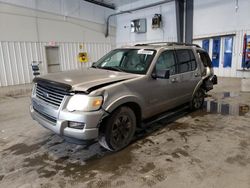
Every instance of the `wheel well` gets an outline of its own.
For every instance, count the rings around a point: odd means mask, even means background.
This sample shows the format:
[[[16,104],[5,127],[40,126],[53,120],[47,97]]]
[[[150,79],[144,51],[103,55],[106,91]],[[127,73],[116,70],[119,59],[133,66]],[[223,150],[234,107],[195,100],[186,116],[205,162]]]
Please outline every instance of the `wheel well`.
[[[134,102],[130,102],[120,105],[122,106],[126,106],[132,109],[135,114],[136,118],[136,122],[138,128],[141,124],[142,117],[141,110],[140,106],[138,104]]]
[[[140,127],[142,119],[141,110],[140,106],[137,103],[133,102],[128,102],[126,103],[125,103],[119,106],[113,110],[110,114],[110,115],[109,115],[104,118],[103,118],[102,122],[105,122],[107,119],[115,110],[123,106],[129,107],[135,114],[136,118],[136,123],[137,127]],[[100,126],[101,129],[103,129],[103,126]]]

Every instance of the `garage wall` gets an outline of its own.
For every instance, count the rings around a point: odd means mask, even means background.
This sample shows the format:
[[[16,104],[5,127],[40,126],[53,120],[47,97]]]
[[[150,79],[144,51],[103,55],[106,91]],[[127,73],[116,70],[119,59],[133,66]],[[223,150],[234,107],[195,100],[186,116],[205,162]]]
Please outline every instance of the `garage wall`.
[[[61,15],[69,17],[78,18],[92,22],[103,24],[108,15],[114,13],[114,10],[96,5],[87,2],[82,0],[0,0],[0,2],[11,5],[22,7],[48,12],[59,15]],[[115,25],[115,20],[114,20],[109,24],[114,25]]]
[[[204,36],[210,34],[214,34],[213,35],[231,32],[235,32],[237,30],[245,30],[250,29],[249,19],[250,13],[249,9],[250,5],[250,0],[229,0],[225,1],[217,0],[194,0],[194,38]]]
[[[17,5],[13,5],[9,3],[4,3],[0,1],[0,27],[1,31],[0,40],[3,41],[51,41],[70,42],[74,41],[78,42],[83,40],[89,42],[115,42],[115,27],[111,27],[111,33],[109,38],[105,38],[104,34],[105,26],[105,20],[107,15],[113,13],[113,11],[106,12],[107,8],[101,8],[97,5],[98,9],[92,9],[91,4],[87,6],[85,4],[81,6],[81,10],[73,10],[77,7],[71,8],[67,7],[73,12],[66,10],[64,14],[60,14],[55,12],[36,11],[36,10]],[[51,7],[57,6],[55,5],[49,6],[52,3],[48,3],[48,11],[49,10],[53,11]],[[87,15],[89,11],[93,12],[88,16],[82,15],[81,15],[83,11]],[[74,1],[64,1],[67,2],[72,2],[73,6],[75,2],[84,2],[82,1]],[[62,4],[58,4],[59,7],[63,7],[67,5]],[[22,0],[17,1],[20,2],[26,2],[28,1]],[[89,16],[94,16],[91,21]],[[42,1],[35,1],[40,3],[44,1]],[[32,6],[32,3],[27,5]],[[79,16],[75,16],[78,14],[79,11]]]
[[[111,13],[104,8],[93,9],[93,7],[80,6],[79,10],[73,11],[76,15],[79,11],[79,14],[74,16],[65,16],[61,14],[66,12],[63,8],[67,10],[74,10],[75,3],[81,5],[82,2],[74,0],[72,4],[68,3],[72,1],[65,1],[68,5],[59,6],[60,8],[53,4],[57,2],[65,2],[63,1],[37,1],[41,10],[46,4],[46,2],[49,3],[50,11],[55,11],[52,13],[41,11],[35,11],[33,6],[35,1],[31,0],[27,1],[21,0],[13,0],[6,3],[0,2],[0,87],[30,83],[33,78],[30,65],[32,61],[41,61],[41,74],[47,74],[47,66],[45,50],[46,46],[59,46],[59,55],[61,71],[76,69],[86,66],[88,66],[113,48],[115,47],[115,28],[111,24],[110,33],[110,37],[105,38],[104,33],[105,27],[104,23],[105,15]],[[89,57],[89,63],[86,64],[82,64],[77,61],[77,56],[79,52],[87,52]],[[89,13],[87,12],[92,12],[90,16],[93,16],[92,21],[88,20],[89,17],[83,20],[84,15],[80,15]],[[19,3],[18,6],[9,3]],[[69,8],[71,4],[73,7]],[[32,8],[26,8],[30,6]]]
[[[193,20],[194,28],[193,30],[194,34],[194,42],[202,46],[202,40],[209,39],[210,53],[210,58],[212,55],[213,37],[221,37],[221,42],[219,66],[218,68],[214,68],[217,75],[227,77],[250,77],[250,71],[243,71],[242,64],[242,60],[243,38],[245,33],[250,34],[250,26],[249,21],[250,13],[249,9],[250,5],[250,0],[230,0],[226,1],[216,0],[194,0],[194,22]],[[229,35],[233,36],[233,44],[232,63],[232,67],[223,67],[224,59],[224,43],[225,35]]]
[[[45,47],[52,45],[48,42],[16,42],[2,41],[0,44],[0,86],[7,86],[24,84],[31,83],[33,77],[31,67],[31,61],[41,61],[40,68],[41,76],[48,73],[46,61]],[[85,67],[89,67],[92,63],[79,63],[77,58],[77,54],[83,51],[88,53],[89,62],[93,62],[96,61],[105,54],[110,51],[114,47],[109,43],[103,43],[63,42],[56,42],[53,46],[59,47],[59,55],[60,67],[61,71],[80,69]],[[80,46],[83,46],[83,49],[80,49]]]
[[[148,8],[130,13],[125,14],[117,16],[117,32],[116,30],[117,35],[116,42],[117,46],[121,46],[123,45],[139,43],[148,42],[169,41],[167,42],[177,41],[176,17],[175,6],[175,2],[171,2],[149,8]],[[130,21],[136,19],[141,18],[147,18],[147,32],[138,34],[139,33],[131,33],[130,30],[131,29],[130,25]],[[132,9],[160,1],[160,0],[151,1],[145,0],[139,0],[127,5],[121,6],[118,8],[118,12],[127,10]],[[162,14],[162,28],[158,29],[152,29],[151,25],[154,14]]]

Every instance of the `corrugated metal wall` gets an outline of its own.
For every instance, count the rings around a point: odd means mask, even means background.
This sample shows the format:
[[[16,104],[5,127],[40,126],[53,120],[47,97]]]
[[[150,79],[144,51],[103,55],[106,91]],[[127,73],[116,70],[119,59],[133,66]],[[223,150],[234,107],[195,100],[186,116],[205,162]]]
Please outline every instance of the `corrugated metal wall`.
[[[18,42],[0,41],[0,87],[3,86],[19,85],[22,84],[31,83],[33,76],[31,66],[32,61],[41,61],[42,63],[40,66],[41,71],[40,71],[42,75],[47,74],[47,66],[45,48],[47,46],[51,46],[51,44],[47,42]],[[91,63],[97,60],[111,50],[114,46],[110,43],[92,43],[70,42],[59,42],[54,45],[59,47],[59,55],[61,70],[63,71],[77,69],[90,66]],[[79,63],[77,57],[78,53],[83,51],[88,53],[89,63]],[[83,46],[82,50],[79,46]]]

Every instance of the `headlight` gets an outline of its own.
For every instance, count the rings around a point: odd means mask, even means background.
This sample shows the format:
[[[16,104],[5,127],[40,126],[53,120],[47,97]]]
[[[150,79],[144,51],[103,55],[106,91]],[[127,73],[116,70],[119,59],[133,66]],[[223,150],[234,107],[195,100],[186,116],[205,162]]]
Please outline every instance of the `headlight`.
[[[102,96],[90,97],[86,95],[77,94],[73,96],[72,96],[69,101],[67,105],[67,110],[72,112],[73,111],[94,111],[100,109],[101,106],[103,101],[103,97]]]

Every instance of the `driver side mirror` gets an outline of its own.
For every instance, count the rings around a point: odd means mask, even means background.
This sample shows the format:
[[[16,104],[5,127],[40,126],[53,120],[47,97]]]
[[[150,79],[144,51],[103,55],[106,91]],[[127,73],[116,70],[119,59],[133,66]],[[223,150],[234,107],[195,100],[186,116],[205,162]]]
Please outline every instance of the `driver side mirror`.
[[[152,78],[157,79],[157,78],[164,79],[169,79],[170,75],[170,70],[168,69],[163,69],[161,70],[155,70],[152,74]]]

